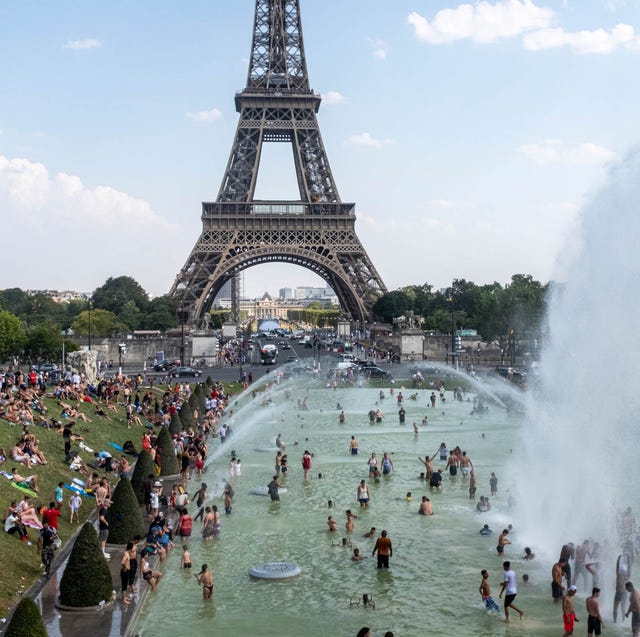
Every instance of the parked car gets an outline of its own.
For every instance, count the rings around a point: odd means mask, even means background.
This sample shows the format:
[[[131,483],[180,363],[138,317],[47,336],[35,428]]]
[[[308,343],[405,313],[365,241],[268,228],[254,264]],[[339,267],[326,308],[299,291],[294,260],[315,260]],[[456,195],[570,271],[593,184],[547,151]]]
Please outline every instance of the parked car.
[[[56,363],[49,362],[45,362],[35,367],[36,371],[46,373],[56,372],[58,369],[58,367]]]
[[[390,380],[392,377],[391,373],[376,366],[367,366],[361,368],[362,373],[363,373],[370,378],[379,379]]]
[[[292,349],[290,343],[286,341],[280,341],[277,346],[284,350],[288,350]]]
[[[171,369],[176,366],[176,362],[166,359],[156,364],[153,368],[154,370],[159,372],[163,371],[167,371]]]
[[[176,378],[181,377],[198,377],[202,374],[200,371],[188,366],[180,366],[182,367],[177,367],[170,372],[172,377]]]

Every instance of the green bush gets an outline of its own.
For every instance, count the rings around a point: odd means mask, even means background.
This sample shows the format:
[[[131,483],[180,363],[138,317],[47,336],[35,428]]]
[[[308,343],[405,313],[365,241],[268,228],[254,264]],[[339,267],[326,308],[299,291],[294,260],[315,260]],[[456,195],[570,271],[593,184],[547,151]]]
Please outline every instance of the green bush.
[[[194,413],[194,419],[195,417],[195,411],[197,410],[199,413],[198,422],[202,421],[203,414],[201,409],[199,400],[195,392],[190,395],[188,403]]]
[[[166,476],[169,475],[174,475],[180,472],[180,464],[174,450],[173,441],[168,429],[163,427],[159,433],[157,445],[160,449],[160,457],[161,461],[160,470],[160,475]]]
[[[113,583],[110,571],[102,552],[97,532],[91,523],[86,522],[77,536],[61,580],[59,590],[61,604],[74,607],[85,607],[97,605],[103,600],[107,601],[111,599]]]
[[[169,429],[171,436],[175,435],[179,435],[182,430],[182,422],[177,412],[173,414],[170,422]]]
[[[211,376],[207,376],[206,380],[205,381],[205,385],[210,388],[211,388],[214,386],[214,382]]]
[[[144,483],[149,475],[156,475],[154,463],[148,451],[143,450],[138,457],[135,466],[131,479],[131,485],[138,502],[141,506],[146,504],[144,497]]]
[[[195,428],[195,423],[192,409],[188,402],[184,402],[181,407],[179,411],[179,416],[182,423],[185,428]]]
[[[37,606],[33,599],[29,597],[23,597],[18,605],[5,633],[5,637],[47,637],[47,631],[43,619]]]
[[[135,535],[144,536],[145,532],[145,524],[141,510],[129,478],[122,478],[117,485],[112,495],[112,503],[108,510],[109,533],[108,542],[112,544],[127,544]]]
[[[196,387],[195,392],[198,402],[200,413],[203,418],[206,413],[206,406],[205,401],[207,396],[203,384],[199,383]]]

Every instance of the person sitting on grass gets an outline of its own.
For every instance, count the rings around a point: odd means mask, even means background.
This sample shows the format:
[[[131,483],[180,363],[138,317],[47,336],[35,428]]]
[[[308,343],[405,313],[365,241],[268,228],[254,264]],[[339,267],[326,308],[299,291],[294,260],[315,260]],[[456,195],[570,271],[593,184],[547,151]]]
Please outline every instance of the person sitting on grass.
[[[33,461],[32,463],[31,456],[24,450],[25,444],[24,442],[18,442],[12,449],[10,456],[11,459],[22,464],[24,464],[30,469],[33,465]]]
[[[25,477],[18,473],[18,469],[14,467],[11,471],[12,475],[12,479],[17,486],[24,488],[30,489],[37,493],[39,492],[37,480],[37,476],[33,475]]]
[[[15,512],[11,512],[4,522],[4,528],[5,532],[12,535],[17,534],[21,542],[25,542],[31,545],[29,538],[27,529],[22,522],[19,514]]]

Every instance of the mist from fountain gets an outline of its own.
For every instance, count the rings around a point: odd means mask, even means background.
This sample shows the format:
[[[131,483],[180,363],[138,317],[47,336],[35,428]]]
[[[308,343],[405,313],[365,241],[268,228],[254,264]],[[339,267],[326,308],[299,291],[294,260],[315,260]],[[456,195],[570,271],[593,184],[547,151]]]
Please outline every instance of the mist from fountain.
[[[640,154],[636,151],[611,170],[609,181],[582,211],[575,255],[566,273],[565,283],[555,285],[548,314],[548,342],[542,357],[540,391],[535,392],[528,420],[522,433],[523,450],[511,470],[519,491],[519,519],[536,550],[556,559],[562,544],[572,541],[577,545],[587,538],[609,542],[612,562],[621,549],[616,527],[619,512],[631,505],[637,511],[640,471],[638,448],[640,394],[636,385],[640,342],[640,303],[636,297],[640,282],[640,262],[636,241],[640,234]]]

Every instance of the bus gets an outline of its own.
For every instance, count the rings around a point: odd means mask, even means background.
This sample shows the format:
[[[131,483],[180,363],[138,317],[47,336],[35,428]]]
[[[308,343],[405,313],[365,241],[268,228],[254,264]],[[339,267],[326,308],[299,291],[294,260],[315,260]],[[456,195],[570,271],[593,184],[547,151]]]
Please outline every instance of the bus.
[[[262,346],[260,353],[261,358],[261,362],[263,365],[268,364],[275,364],[277,361],[277,356],[278,352],[277,347],[273,344],[269,343]]]

